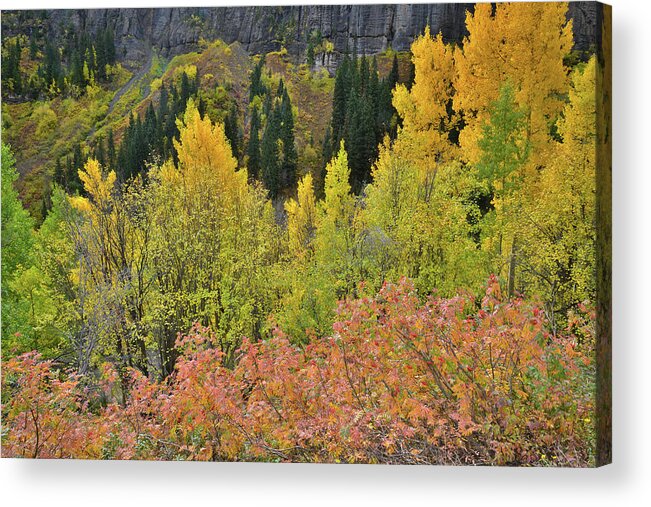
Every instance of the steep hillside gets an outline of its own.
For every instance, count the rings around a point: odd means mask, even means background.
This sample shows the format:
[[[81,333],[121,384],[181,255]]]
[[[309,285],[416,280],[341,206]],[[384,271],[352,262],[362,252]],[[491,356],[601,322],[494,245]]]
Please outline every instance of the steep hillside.
[[[260,56],[250,55],[238,41],[229,45],[218,40],[213,42],[202,41],[196,50],[167,59],[156,50],[150,50],[144,59],[144,64],[130,72],[120,65],[111,84],[93,86],[90,92],[76,99],[62,96],[31,101],[4,101],[2,106],[5,139],[17,154],[17,168],[21,177],[18,183],[21,196],[34,216],[40,218],[58,160],[73,156],[76,147],[80,145],[84,156],[91,154],[99,140],[105,140],[111,130],[118,147],[133,113],[143,118],[149,105],[159,105],[161,86],[177,83],[182,72],[190,70],[198,75],[199,88],[198,95],[207,105],[207,112],[214,121],[225,121],[230,102],[237,103],[238,121],[243,142],[248,139],[251,114],[249,103],[250,71]],[[323,164],[322,144],[331,119],[334,78],[319,65],[294,64],[288,52],[284,50],[267,54],[264,67],[267,78],[276,86],[282,77],[293,101],[300,176],[311,171],[318,180]],[[389,73],[394,52],[386,52],[377,56],[380,76]],[[408,53],[401,53],[399,57],[401,72],[406,78],[408,71]]]

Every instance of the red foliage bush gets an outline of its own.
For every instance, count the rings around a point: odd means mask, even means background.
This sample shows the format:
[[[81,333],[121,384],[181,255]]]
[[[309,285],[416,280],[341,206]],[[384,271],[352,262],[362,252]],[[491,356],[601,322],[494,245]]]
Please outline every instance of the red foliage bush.
[[[341,303],[331,338],[313,341],[303,349],[293,346],[280,330],[269,340],[256,343],[244,340],[235,369],[226,369],[212,331],[197,327],[176,343],[182,353],[174,375],[162,383],[153,382],[133,371],[127,404],[111,403],[95,414],[88,409],[87,395],[73,375],[58,381],[58,374],[33,354],[11,360],[4,366],[3,447],[4,456],[148,459],[241,460],[332,462],[540,465],[584,466],[591,464],[594,435],[592,422],[594,383],[591,343],[593,315],[574,316],[570,324],[581,334],[551,337],[545,330],[542,309],[519,299],[508,301],[502,298],[497,280],[491,278],[484,299],[479,303],[469,296],[442,299],[431,297],[422,305],[408,281],[385,286],[377,296]],[[115,389],[118,384],[117,374],[107,367],[103,389]]]

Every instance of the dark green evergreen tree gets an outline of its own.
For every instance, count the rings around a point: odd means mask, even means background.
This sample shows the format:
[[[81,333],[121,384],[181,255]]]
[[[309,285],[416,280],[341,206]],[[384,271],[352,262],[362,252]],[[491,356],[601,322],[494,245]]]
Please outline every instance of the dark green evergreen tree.
[[[293,112],[290,98],[286,88],[283,88],[280,110],[280,119],[281,123],[280,138],[282,142],[283,152],[282,168],[280,185],[284,188],[292,188],[296,185],[297,165],[298,157],[295,144]]]
[[[371,115],[373,119],[376,139],[376,144],[380,142],[384,133],[381,127],[378,116],[379,116],[380,98],[380,85],[377,62],[377,60],[374,56],[370,71],[368,94],[368,98],[371,108]]]
[[[35,60],[37,56],[38,51],[38,47],[37,43],[36,36],[33,32],[30,37],[30,59]]]
[[[108,131],[107,142],[107,159],[108,167],[112,170],[116,170],[116,150],[113,131],[110,127]]]
[[[56,161],[53,177],[54,182],[62,187],[66,188],[66,173],[59,157]]]
[[[262,82],[262,71],[264,64],[264,57],[263,55],[255,66],[251,74],[251,78],[249,100],[251,103],[255,96],[261,96],[266,93],[265,87]]]
[[[79,177],[79,171],[84,168],[86,158],[83,153],[81,144],[78,143],[74,146],[72,160],[68,159],[69,161],[67,169],[66,182],[66,189],[70,194],[83,193],[83,186]]]
[[[311,41],[309,41],[307,47],[306,56],[307,64],[311,67],[313,67],[315,63],[315,52],[314,43]]]
[[[362,95],[366,95],[368,92],[368,87],[370,79],[370,70],[367,58],[363,55],[359,63],[359,89]]]
[[[201,119],[203,119],[206,113],[207,106],[206,102],[203,97],[199,97],[197,108]]]
[[[43,64],[42,67],[42,76],[48,88],[53,82],[56,86],[61,82],[62,76],[61,63],[59,51],[49,40],[46,45]]]
[[[86,85],[86,82],[83,70],[83,62],[80,55],[78,51],[75,51],[72,56],[70,67],[70,82],[73,84],[78,86],[83,89]]]
[[[391,91],[399,81],[399,70],[398,59],[396,54],[394,54],[392,65],[390,72],[387,78],[387,81]]]
[[[260,174],[260,157],[261,159],[259,134],[260,126],[260,118],[258,108],[254,107],[252,112],[249,139],[247,147],[248,163],[248,174],[251,179],[257,179]]]
[[[343,130],[345,123],[347,107],[347,103],[349,94],[349,72],[350,60],[346,54],[341,64],[336,71],[334,92],[333,97],[333,107],[331,127],[332,133],[332,140],[331,145],[338,146],[340,141],[343,136]]]
[[[237,104],[233,101],[230,106],[224,122],[224,128],[225,134],[230,143],[233,156],[239,160],[240,131],[239,130],[238,115]]]
[[[347,120],[346,131],[346,145],[349,150],[349,162],[351,170],[350,181],[352,189],[355,193],[359,193],[363,188],[364,184],[370,181],[371,166],[377,155],[377,135],[375,118],[373,114],[372,97],[368,94],[360,94],[357,90],[353,90],[349,104],[350,115]]]
[[[115,47],[113,29],[107,28],[104,33],[104,45],[106,53],[106,63],[110,65],[114,65],[116,61],[116,51]]]
[[[106,66],[108,63],[107,54],[105,32],[100,30],[97,35],[94,46],[96,59],[97,77],[101,80],[105,80],[107,76],[106,73]]]
[[[99,163],[103,168],[106,168],[106,161],[104,145],[104,140],[103,136],[99,136],[97,140],[96,146],[94,152],[94,157]]]
[[[2,81],[3,91],[5,90],[10,91],[19,96],[23,91],[21,71],[20,70],[20,57],[22,49],[19,41],[17,39],[14,44],[9,44],[7,49],[4,53],[2,59]]]
[[[280,188],[280,159],[279,144],[281,120],[280,117],[280,108],[276,106],[272,108],[268,117],[262,140],[261,151],[261,175],[264,183],[272,198],[276,197]]]
[[[150,151],[157,146],[158,129],[158,121],[156,113],[152,102],[151,101],[145,113],[144,132],[143,131],[145,143]]]
[[[188,76],[184,71],[182,74],[181,80],[180,99],[182,110],[184,110],[188,100],[192,94],[192,89],[190,81]]]

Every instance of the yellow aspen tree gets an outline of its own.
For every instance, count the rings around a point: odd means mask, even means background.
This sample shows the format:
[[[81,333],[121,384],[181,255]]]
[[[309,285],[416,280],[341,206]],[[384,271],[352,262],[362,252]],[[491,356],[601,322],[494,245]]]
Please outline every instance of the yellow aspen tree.
[[[368,187],[365,208],[362,213],[364,225],[373,242],[382,251],[375,254],[381,276],[391,278],[401,275],[413,277],[419,289],[427,292],[435,289],[450,292],[464,284],[475,286],[475,279],[483,276],[484,269],[478,269],[476,247],[470,237],[470,226],[466,217],[473,212],[467,198],[473,184],[470,171],[454,161],[458,157],[457,148],[451,140],[453,131],[457,126],[457,118],[451,109],[454,92],[453,85],[455,76],[453,47],[444,43],[440,34],[434,38],[428,28],[412,45],[415,80],[410,90],[399,84],[393,93],[393,103],[404,124],[394,142],[385,141],[373,170],[373,184]]]
[[[80,212],[85,220],[85,227],[78,230],[79,235],[78,242],[83,243],[87,254],[86,263],[92,271],[114,284],[117,273],[112,260],[119,258],[118,245],[113,239],[116,233],[117,215],[117,209],[114,205],[113,194],[115,190],[116,176],[114,171],[104,174],[98,161],[94,159],[89,159],[83,168],[77,172],[88,197],[76,196],[69,197],[70,205]]]
[[[259,338],[272,304],[274,288],[269,271],[280,255],[279,239],[280,234],[274,221],[273,208],[260,188],[248,184],[246,170],[238,170],[222,124],[213,124],[208,117],[201,118],[194,102],[190,100],[183,118],[178,120],[179,140],[174,142],[178,157],[178,167],[169,162],[153,173],[154,191],[153,220],[156,224],[153,259],[159,291],[153,318],[158,324],[155,331],[165,375],[172,372],[176,355],[174,345],[178,329],[188,329],[195,320],[210,327],[220,336],[220,344],[228,362],[232,360],[242,337]]]
[[[414,41],[411,47],[415,72],[414,84],[409,91],[403,84],[397,85],[393,93],[393,104],[403,121],[403,131],[411,137],[414,144],[415,152],[435,163],[449,159],[453,156],[449,133],[454,124],[455,118],[450,115],[449,107],[453,92],[454,69],[453,48],[444,43],[440,32],[436,37],[432,37],[428,26],[423,34]]]
[[[81,341],[75,343],[80,361],[80,370],[89,368],[92,354],[96,348],[104,355],[118,355],[121,367],[137,367],[147,375],[149,368],[145,339],[142,332],[144,304],[150,285],[145,269],[148,254],[149,229],[135,217],[142,206],[141,195],[135,190],[131,194],[117,193],[115,171],[105,173],[96,159],[89,159],[78,174],[88,197],[70,197],[70,204],[80,213],[82,220],[78,223],[70,223],[79,263],[73,274],[77,286],[79,313],[83,317],[81,325],[86,328]],[[140,186],[137,181],[132,184],[134,189]]]
[[[524,276],[531,292],[542,295],[551,321],[555,324],[558,317],[579,303],[594,297],[595,285],[595,211],[597,131],[596,94],[597,63],[594,55],[588,62],[577,67],[572,74],[568,102],[558,123],[558,131],[563,143],[555,143],[552,160],[541,172],[537,193],[538,198],[524,203],[524,226],[522,232],[524,254],[522,258]]]
[[[380,147],[378,158],[372,169],[373,183],[366,188],[366,217],[371,226],[379,227],[388,233],[396,231],[404,220],[411,221],[416,210],[419,198],[419,188],[420,184],[416,164],[409,158],[405,157],[393,147],[388,140]],[[397,144],[405,134],[401,132]]]
[[[277,317],[282,326],[297,340],[306,341],[310,333],[323,336],[330,332],[338,299],[342,299],[353,290],[359,280],[354,268],[355,231],[354,227],[355,199],[351,192],[348,156],[342,140],[338,153],[326,167],[325,186],[325,199],[318,204],[316,211],[316,229],[313,242],[314,253],[307,263],[300,258],[290,264],[291,268],[284,277],[290,286]],[[290,237],[290,252],[304,247],[299,239],[309,230],[309,218],[312,199],[311,178],[305,177],[299,186],[299,202],[290,201],[288,205],[288,225]]]
[[[479,142],[482,126],[487,122],[488,106],[498,98],[500,87],[507,79],[514,86],[516,104],[527,113],[527,139],[532,145],[532,154],[530,161],[535,165],[540,164],[548,152],[551,126],[561,112],[563,105],[563,97],[568,87],[568,72],[562,61],[572,48],[572,22],[566,19],[567,3],[544,2],[528,3],[496,3],[494,15],[492,3],[476,3],[474,13],[466,13],[466,24],[469,34],[463,41],[462,49],[455,51],[456,77],[454,81],[455,94],[453,100],[454,110],[463,114],[465,126],[460,135],[460,144],[464,160],[475,163],[480,157]]]
[[[246,189],[247,174],[245,170],[236,171],[237,167],[237,162],[233,155],[222,123],[213,124],[208,117],[201,118],[194,101],[190,99],[183,118],[176,119],[180,134],[179,140],[174,139],[174,146],[178,155],[178,173],[174,176],[172,165],[166,165],[163,171],[163,177],[178,180],[184,185],[187,191],[197,191],[201,192],[212,191],[231,198],[238,198]]]
[[[298,185],[298,191],[297,200],[291,199],[285,203],[285,209],[288,215],[287,220],[290,253],[301,258],[305,257],[311,250],[311,245],[316,229],[316,202],[313,187],[313,179],[311,173],[309,173],[302,178]]]
[[[102,170],[98,161],[94,159],[89,159],[83,168],[78,171],[79,177],[83,185],[88,197],[82,197],[78,196],[70,197],[70,201],[73,206],[80,211],[90,214],[97,213],[98,210],[109,205],[115,188],[116,176],[115,172],[111,171],[107,174],[103,174]]]
[[[351,187],[349,182],[350,176],[350,169],[348,163],[348,156],[342,140],[338,153],[326,167],[325,185],[324,187],[325,197],[322,207],[322,215],[320,228],[327,228],[330,232],[344,231],[350,227],[353,211],[354,213],[354,198],[351,192]]]
[[[367,189],[367,198],[362,212],[364,228],[378,251],[374,252],[375,267],[383,279],[395,280],[402,276],[408,276],[413,279],[418,289],[426,294],[436,289],[440,293],[452,293],[460,287],[476,289],[484,283],[487,273],[481,264],[482,253],[472,239],[468,216],[473,213],[473,206],[467,202],[473,183],[469,170],[457,162],[453,161],[437,164],[432,180],[419,177],[418,156],[412,158],[401,141],[402,131],[392,147],[387,143],[382,147],[373,171],[374,181]]]

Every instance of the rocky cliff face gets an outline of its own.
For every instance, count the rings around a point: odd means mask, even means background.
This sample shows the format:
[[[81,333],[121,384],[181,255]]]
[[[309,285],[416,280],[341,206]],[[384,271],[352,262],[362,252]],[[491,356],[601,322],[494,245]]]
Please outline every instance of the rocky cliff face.
[[[408,50],[412,40],[429,24],[433,33],[441,32],[446,40],[460,42],[465,34],[465,11],[474,9],[471,3],[441,3],[436,4],[271,6],[188,8],[64,10],[51,11],[49,17],[52,28],[59,34],[66,29],[95,31],[108,25],[115,30],[118,54],[124,61],[138,63],[147,52],[149,47],[155,47],[165,55],[177,54],[192,49],[202,37],[208,39],[220,38],[228,43],[238,41],[251,53],[261,53],[276,50],[283,44],[299,62],[305,58],[308,36],[318,29],[324,37],[334,43],[333,67],[342,52],[357,50],[358,54],[376,54],[390,47],[399,51]],[[600,8],[596,2],[571,2],[568,16],[574,18],[575,48],[582,50],[590,49],[595,46]]]

